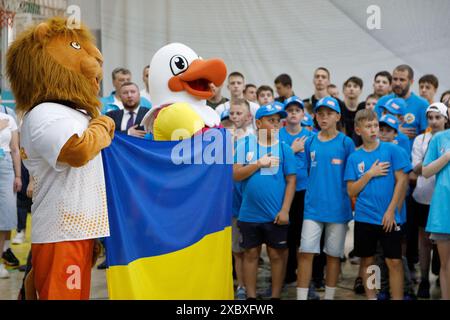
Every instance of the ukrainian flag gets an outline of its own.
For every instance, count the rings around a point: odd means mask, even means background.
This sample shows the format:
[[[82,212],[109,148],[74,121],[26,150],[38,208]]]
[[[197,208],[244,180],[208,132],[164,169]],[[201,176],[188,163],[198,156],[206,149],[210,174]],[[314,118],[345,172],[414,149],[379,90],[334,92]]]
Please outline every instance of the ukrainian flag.
[[[111,236],[105,240],[108,268],[106,274],[110,299],[170,299],[174,300],[233,299],[231,242],[232,165],[227,161],[231,153],[228,137],[225,130],[212,129],[205,132],[204,137],[209,134],[207,140],[200,136],[181,142],[156,142],[117,134],[111,146],[103,151],[103,155]],[[211,157],[219,161],[211,162]]]

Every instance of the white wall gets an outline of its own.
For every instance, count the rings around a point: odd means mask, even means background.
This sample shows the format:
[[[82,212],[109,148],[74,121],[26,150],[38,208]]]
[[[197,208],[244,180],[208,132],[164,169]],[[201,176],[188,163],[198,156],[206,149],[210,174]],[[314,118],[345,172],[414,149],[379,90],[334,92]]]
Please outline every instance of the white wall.
[[[224,59],[230,72],[238,70],[244,73],[248,81],[257,85],[266,84],[273,85],[273,80],[279,73],[289,73],[293,79],[295,92],[302,97],[310,96],[313,90],[312,73],[317,66],[325,66],[331,70],[333,83],[340,87],[349,76],[356,75],[364,79],[364,96],[370,93],[373,76],[378,70],[392,70],[397,64],[408,63],[415,69],[417,81],[424,73],[434,73],[440,80],[440,92],[450,88],[450,60],[448,56],[450,45],[448,34],[450,27],[450,1],[444,0],[423,1],[419,0],[358,0],[320,0],[310,1],[278,0],[106,0],[84,1],[72,1],[81,4],[83,15],[94,28],[101,26],[101,45],[105,60],[105,92],[109,93],[112,89],[110,72],[117,66],[127,67],[133,72],[134,80],[141,85],[142,69],[148,63],[156,50],[169,42],[181,42],[190,46],[200,55],[206,58],[217,57]],[[367,17],[366,8],[372,4],[378,5],[381,10],[381,30],[369,30],[366,25]]]

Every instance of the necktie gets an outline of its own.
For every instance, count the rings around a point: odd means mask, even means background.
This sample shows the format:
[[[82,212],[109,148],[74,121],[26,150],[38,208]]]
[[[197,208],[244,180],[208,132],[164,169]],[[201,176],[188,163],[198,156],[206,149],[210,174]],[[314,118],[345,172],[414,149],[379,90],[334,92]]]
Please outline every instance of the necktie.
[[[134,124],[134,112],[132,111],[129,112],[130,117],[127,123],[126,127],[126,131],[128,131]]]

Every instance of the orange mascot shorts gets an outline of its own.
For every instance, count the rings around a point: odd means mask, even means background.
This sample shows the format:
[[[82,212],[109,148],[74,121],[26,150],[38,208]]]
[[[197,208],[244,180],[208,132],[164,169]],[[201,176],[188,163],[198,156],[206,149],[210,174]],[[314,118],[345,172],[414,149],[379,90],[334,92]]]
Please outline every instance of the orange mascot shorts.
[[[79,241],[74,241],[32,245],[32,263],[34,274],[34,284],[40,300],[88,300],[90,296],[91,270],[94,244],[94,240],[83,240]]]

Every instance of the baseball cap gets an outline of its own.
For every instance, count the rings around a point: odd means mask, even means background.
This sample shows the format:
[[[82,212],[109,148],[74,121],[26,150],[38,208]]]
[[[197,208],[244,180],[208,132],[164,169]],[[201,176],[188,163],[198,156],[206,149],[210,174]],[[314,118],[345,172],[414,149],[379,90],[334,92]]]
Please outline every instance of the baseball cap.
[[[436,102],[432,104],[427,108],[426,113],[431,112],[435,112],[440,113],[440,114],[448,119],[448,115],[447,110],[448,110],[447,106],[443,103],[439,102]]]
[[[287,114],[284,110],[284,106],[282,103],[278,102],[273,102],[273,103],[266,105],[260,107],[257,111],[255,117],[257,120],[263,117],[272,115],[276,114],[280,114],[281,119],[282,118],[286,118]]]
[[[304,109],[304,104],[302,100],[299,97],[295,96],[291,96],[293,97],[287,98],[284,102],[284,109],[285,111],[287,107],[292,104],[296,104],[302,109]]]
[[[386,109],[389,113],[396,115],[404,115],[406,112],[406,103],[404,99],[400,98],[392,98],[387,101],[383,104],[378,107]]]
[[[230,111],[228,110],[224,110],[221,114],[221,121],[228,119],[229,119],[230,115]]]
[[[395,116],[389,114],[383,115],[379,121],[380,124],[383,123],[394,129],[398,132],[399,123],[398,120]]]
[[[301,125],[304,126],[313,126],[313,120],[312,116],[307,113],[306,112],[301,122]]]
[[[316,104],[314,108],[314,112],[316,112],[318,108],[322,107],[326,107],[330,109],[335,111],[340,114],[341,112],[341,110],[338,101],[334,98],[330,96],[328,96],[319,100]]]

